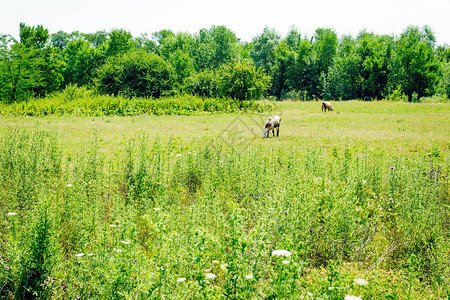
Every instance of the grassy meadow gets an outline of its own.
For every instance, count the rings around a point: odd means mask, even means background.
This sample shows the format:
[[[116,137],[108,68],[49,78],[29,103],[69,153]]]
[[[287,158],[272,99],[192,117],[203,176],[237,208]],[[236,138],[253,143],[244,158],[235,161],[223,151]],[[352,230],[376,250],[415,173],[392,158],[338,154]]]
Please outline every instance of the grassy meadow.
[[[185,115],[85,116],[63,116],[29,117],[6,115],[0,118],[0,299],[343,299],[352,296],[368,299],[450,299],[450,202],[449,175],[450,145],[450,104],[358,101],[333,102],[334,112],[321,113],[320,102],[262,102],[272,111],[223,113],[217,112]],[[261,139],[266,118],[274,113],[281,116],[280,137]]]

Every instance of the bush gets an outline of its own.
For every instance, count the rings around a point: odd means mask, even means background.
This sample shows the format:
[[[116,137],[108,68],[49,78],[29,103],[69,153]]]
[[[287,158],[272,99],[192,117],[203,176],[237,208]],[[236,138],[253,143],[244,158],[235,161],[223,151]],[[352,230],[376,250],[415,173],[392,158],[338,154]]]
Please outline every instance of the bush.
[[[152,53],[148,53],[143,50],[138,50],[126,53],[120,56],[110,58],[98,71],[98,77],[97,81],[98,89],[102,94],[123,95],[126,97],[154,97],[158,98],[169,93],[172,90],[174,82],[174,72],[172,66],[157,55]]]
[[[185,82],[185,91],[191,94],[203,97],[214,97],[218,96],[218,79],[214,71],[210,70],[205,70],[195,74],[187,78]]]
[[[219,87],[221,96],[242,100],[256,100],[261,99],[268,90],[270,86],[270,76],[266,75],[261,69],[257,70],[253,65],[246,63],[232,63],[224,66],[219,71]]]

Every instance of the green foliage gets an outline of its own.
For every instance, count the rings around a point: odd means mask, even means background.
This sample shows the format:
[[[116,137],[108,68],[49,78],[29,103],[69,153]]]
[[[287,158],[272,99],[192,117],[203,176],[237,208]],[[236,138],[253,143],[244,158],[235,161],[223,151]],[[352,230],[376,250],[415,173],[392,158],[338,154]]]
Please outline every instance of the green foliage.
[[[441,73],[442,75],[440,76],[439,83],[437,89],[437,93],[441,95],[446,95],[450,100],[450,62],[446,62],[448,63],[441,63]]]
[[[342,54],[335,57],[333,65],[329,70],[328,76],[322,78],[326,81],[322,85],[325,99],[337,99],[342,100],[357,99],[361,94],[361,89],[362,79],[359,70],[360,70],[361,60],[360,56],[356,54],[354,50],[349,53]]]
[[[31,100],[25,103],[9,104],[11,105],[0,104],[0,115],[42,116],[53,115],[71,115],[94,116],[114,115],[123,116],[131,116],[143,114],[156,115],[189,115],[198,114],[203,112],[210,113],[215,113],[234,112],[242,110],[263,111],[271,108],[271,105],[266,105],[227,98],[221,98],[201,97],[185,95],[155,99],[151,98],[131,98],[120,96],[115,97],[104,95],[97,95],[91,90],[74,85],[70,85],[63,91],[45,99]]]
[[[95,48],[88,42],[81,39],[70,41],[64,49],[63,54],[63,58],[66,64],[63,74],[64,74],[64,83],[66,86],[71,84],[92,86],[94,83],[94,77],[96,74],[96,69],[100,67],[105,61],[105,50],[102,48]]]
[[[27,26],[23,23],[20,23],[20,42],[27,48],[31,48],[42,49],[46,44],[49,38],[49,34],[47,29],[44,29],[42,25],[38,25],[37,27]]]
[[[318,74],[327,73],[332,64],[335,55],[336,55],[338,43],[337,35],[332,29],[326,28],[318,28],[315,32],[313,39],[314,39],[313,46],[313,52],[317,59],[317,63],[316,65]]]
[[[409,26],[402,34],[400,38],[396,43],[391,61],[390,80],[390,85],[395,87],[399,86],[408,97],[410,103],[413,99],[413,93],[417,93],[418,98],[431,95],[435,84],[438,66],[434,55],[433,46],[433,37],[429,31],[425,28],[421,30],[417,27]]]
[[[174,81],[174,72],[172,66],[157,55],[152,53],[148,53],[142,50],[135,51],[126,53],[120,56],[109,58],[98,70],[98,78],[97,83],[99,92],[112,95],[123,95],[129,97],[137,96],[138,97],[160,97],[167,94],[172,90]]]
[[[126,53],[131,50],[134,46],[134,42],[131,33],[122,29],[115,29],[111,31],[106,52],[106,56],[109,57],[120,55]]]
[[[396,101],[406,101],[407,99],[406,95],[403,94],[401,90],[402,89],[396,88],[398,89],[393,90],[391,94],[389,94],[386,98],[387,100]]]
[[[194,49],[191,51],[191,55],[194,59],[198,71],[206,69],[217,69],[222,65],[228,63],[233,60],[239,58],[237,57],[238,51],[238,40],[235,34],[224,26],[213,26],[209,29],[201,29],[198,34],[195,35]]]
[[[265,27],[262,33],[253,39],[252,42],[253,46],[250,50],[250,56],[253,60],[257,68],[263,68],[271,76],[272,69],[275,65],[275,52],[279,43],[281,38],[279,34],[274,31],[276,30]]]
[[[2,209],[0,235],[3,246],[0,250],[0,294],[3,298],[14,297],[120,298],[129,297],[225,298],[230,299],[252,298],[290,299],[304,296],[338,299],[350,294],[368,298],[380,298],[387,294],[398,297],[404,294],[407,281],[411,298],[445,297],[448,277],[448,221],[449,212],[447,150],[430,157],[420,153],[397,154],[373,153],[338,145],[333,148],[301,146],[292,141],[289,147],[271,142],[271,148],[259,143],[246,148],[206,137],[184,145],[175,140],[137,136],[125,141],[126,149],[113,155],[100,149],[96,136],[79,151],[71,149],[53,152],[46,149],[58,149],[59,136],[31,130],[4,133],[0,145],[1,173],[9,177],[1,177]],[[20,182],[9,175],[20,168],[38,180],[32,195],[40,195],[27,206],[15,206],[19,197],[10,184]],[[356,274],[364,274],[368,282],[365,287],[353,283]],[[31,153],[40,164],[11,165],[8,161],[32,162]],[[277,256],[273,250],[288,250],[287,256]],[[38,173],[54,166],[61,172]],[[437,146],[433,143],[431,151],[436,152]],[[18,212],[9,216],[4,212]]]
[[[242,100],[257,100],[263,97],[270,86],[270,77],[260,70],[256,70],[253,65],[246,63],[230,63],[232,64],[224,65],[219,71],[219,83],[220,95],[224,97]]]
[[[170,54],[168,60],[172,66],[174,70],[175,82],[178,87],[178,89],[182,90],[184,86],[186,79],[192,75],[195,71],[194,64],[193,60],[189,56],[189,54],[184,52],[181,50],[177,50]]]
[[[388,80],[388,73],[389,75],[388,66],[393,46],[393,39],[388,36],[377,36],[363,32],[359,35],[357,52],[361,59],[361,64],[362,70],[360,71],[361,77],[361,93],[360,97],[364,99],[381,99],[386,93],[386,88]]]
[[[199,72],[192,75],[185,80],[184,87],[185,91],[194,95],[202,97],[216,97],[219,93],[219,79],[217,75],[214,71],[210,70],[206,70]]]
[[[41,200],[34,212],[35,220],[24,238],[24,246],[25,250],[22,255],[20,265],[20,270],[17,287],[15,292],[16,298],[31,299],[46,299],[50,298],[52,291],[51,275],[58,255],[57,250],[55,247],[54,226],[52,222],[49,204],[45,201]]]
[[[21,43],[13,44],[8,54],[3,54],[0,63],[0,70],[2,71],[0,75],[0,101],[8,103],[24,101],[33,96],[40,97],[59,90],[63,80],[63,76],[61,72],[64,66],[59,49],[51,46],[45,46],[49,37],[48,31],[39,26],[37,28],[31,27],[21,23],[20,33],[21,39]]]
[[[299,99],[348,99],[379,100],[400,90],[412,101],[419,102],[421,98],[436,95],[448,95],[447,65],[450,58],[447,46],[436,46],[436,40],[430,27],[408,27],[399,37],[370,33],[363,30],[355,38],[345,35],[339,38],[334,30],[327,28],[317,28],[312,38],[303,37],[294,27],[283,38],[273,29],[266,28],[250,42],[241,42],[232,31],[224,26],[213,26],[205,28],[194,34],[164,30],[149,35],[145,33],[135,38],[125,29],[115,29],[110,32],[100,31],[88,34],[75,31],[71,33],[60,31],[51,35],[41,25],[34,27],[21,23],[20,43],[3,34],[0,43],[0,101],[8,103],[25,101],[34,97],[42,97],[60,90],[70,84],[92,87],[96,85],[101,93],[115,95],[156,97],[186,93],[211,97],[226,96],[242,98],[265,96],[278,99],[294,98]],[[246,64],[255,66],[258,73],[270,76],[270,89],[262,93],[251,84],[235,83],[241,87],[219,86],[225,77],[221,70],[232,64]],[[265,83],[260,88],[265,89]]]

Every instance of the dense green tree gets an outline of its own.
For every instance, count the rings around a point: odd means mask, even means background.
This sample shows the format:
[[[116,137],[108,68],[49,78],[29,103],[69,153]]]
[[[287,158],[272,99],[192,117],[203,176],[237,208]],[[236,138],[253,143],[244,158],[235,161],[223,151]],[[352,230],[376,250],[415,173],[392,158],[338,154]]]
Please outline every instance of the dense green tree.
[[[133,49],[134,45],[133,37],[132,37],[131,33],[125,30],[121,29],[116,29],[111,31],[109,40],[108,41],[108,46],[106,52],[106,56],[109,57],[118,55],[123,54]]]
[[[237,48],[238,40],[234,32],[233,32],[224,26],[212,26],[210,30],[211,34],[213,38],[213,46],[215,50],[213,58],[214,67],[216,68],[222,65],[230,63],[232,60],[237,59]]]
[[[10,46],[7,53],[3,50],[1,65],[0,88],[0,98],[7,103],[25,100],[30,97],[35,96],[39,97],[58,90],[62,84],[63,78],[62,71],[64,67],[59,48],[55,48],[48,44],[49,35],[47,30],[40,25],[36,27],[28,26],[21,22],[20,27],[20,43],[16,43]]]
[[[310,74],[312,69],[311,64],[311,59],[312,45],[309,40],[304,39],[299,42],[295,55],[290,56],[295,59],[287,62],[287,76],[286,83],[290,91],[300,92],[304,97],[308,95],[312,95],[311,82]]]
[[[318,28],[315,32],[313,39],[313,53],[316,57],[317,61],[316,65],[318,74],[327,73],[330,67],[333,63],[334,57],[336,55],[337,51],[338,42],[337,35],[332,29],[324,28]]]
[[[442,62],[440,66],[439,79],[437,86],[437,91],[436,89],[437,94],[441,95],[445,95],[449,100],[450,98],[450,62]]]
[[[0,98],[2,102],[8,103],[12,103],[17,101],[21,101],[33,96],[33,88],[42,85],[42,78],[40,70],[35,65],[36,60],[35,58],[38,53],[38,49],[28,49],[22,44],[14,44],[11,48],[7,55],[2,57],[2,60],[0,66]]]
[[[195,62],[197,72],[198,71],[209,69],[213,69],[214,50],[213,45],[213,38],[210,33],[207,29],[202,29],[194,36],[195,40],[195,44],[193,54],[193,58]]]
[[[97,82],[99,91],[103,93],[115,95],[124,95],[130,97],[160,97],[171,92],[173,88],[174,78],[174,72],[172,66],[157,55],[143,50],[134,50],[118,56],[114,56],[108,59],[105,64],[98,69],[98,77]]]
[[[183,86],[185,80],[195,72],[194,63],[192,59],[190,58],[189,54],[181,50],[177,50],[170,54],[168,60],[174,69],[174,76],[175,82],[177,86],[177,89],[181,90]]]
[[[98,31],[94,33],[83,33],[82,36],[83,38],[89,42],[90,42],[93,47],[98,48],[106,43],[108,39],[108,33],[105,31]]]
[[[389,72],[388,66],[393,46],[393,38],[389,36],[378,36],[372,33],[361,32],[357,40],[358,42],[357,52],[361,59],[360,73],[362,80],[361,93],[357,96],[364,99],[380,99],[388,93],[386,89]]]
[[[423,28],[422,30],[414,26],[409,26],[401,35],[399,40],[396,41],[395,46],[390,63],[389,85],[391,90],[400,89],[403,93],[407,95],[410,102],[413,100],[413,94],[416,94],[418,98],[430,95],[433,93],[437,81],[438,65],[433,48],[434,42],[434,37],[430,32],[428,27]]]
[[[143,49],[148,52],[156,53],[157,51],[157,46],[156,42],[152,39],[149,38],[147,33],[143,33],[142,35],[137,38],[134,39],[135,47],[139,49]]]
[[[224,64],[226,64],[235,59],[238,59],[238,40],[235,34],[224,26],[213,26],[209,29],[201,29],[194,37],[195,39],[193,51],[190,51],[191,56],[195,62],[197,70],[210,69],[215,69]]]
[[[351,46],[351,44],[344,41],[337,56],[336,54],[333,64],[329,69],[328,75],[322,79],[326,80],[323,84],[323,94],[325,99],[339,99],[343,100],[356,99],[361,93],[361,88],[362,78],[360,74],[361,58],[357,53],[355,45]]]
[[[25,47],[39,49],[43,48],[46,44],[49,38],[49,34],[47,29],[44,29],[42,25],[39,25],[35,27],[31,26],[28,26],[24,23],[20,23],[20,41]]]
[[[169,59],[170,55],[175,52],[179,50],[185,53],[190,53],[193,51],[195,42],[193,37],[188,33],[182,33],[182,32],[175,34],[169,34],[166,30],[166,34],[162,35],[163,38],[158,39],[157,52],[160,56],[166,59]]]
[[[288,85],[288,78],[293,75],[291,71],[296,61],[296,53],[291,46],[290,46],[283,40],[278,46],[275,52],[275,64],[272,71],[272,76],[271,94],[277,97],[277,99],[281,99],[283,95],[289,92],[293,87]]]
[[[51,35],[51,42],[54,47],[58,47],[61,50],[63,50],[71,40],[70,34],[63,31],[59,31]]]
[[[337,50],[338,41],[336,33],[332,30],[327,28],[317,28],[313,37],[312,52],[308,62],[308,67],[307,71],[308,81],[307,89],[313,97],[324,98],[323,91],[328,89],[322,85],[328,82],[327,77],[328,72],[333,63]]]
[[[437,59],[442,62],[450,62],[450,46],[448,45],[441,45],[443,46],[438,46],[436,50]]]
[[[299,46],[302,40],[301,37],[301,35],[296,28],[292,28],[288,33],[284,40],[285,43],[293,49],[296,50]]]
[[[63,58],[66,64],[64,71],[64,81],[65,85],[72,84],[76,84],[80,86],[87,85],[92,85],[93,83],[96,68],[100,67],[105,62],[105,53],[106,47],[94,48],[91,43],[80,38],[80,39],[69,42],[69,43],[63,52]]]
[[[250,51],[250,56],[253,60],[255,64],[258,68],[263,68],[270,75],[272,75],[272,70],[276,63],[275,61],[276,57],[275,53],[281,38],[279,34],[273,29],[269,29],[268,27],[265,27],[262,34],[259,35],[252,40],[253,45]]]

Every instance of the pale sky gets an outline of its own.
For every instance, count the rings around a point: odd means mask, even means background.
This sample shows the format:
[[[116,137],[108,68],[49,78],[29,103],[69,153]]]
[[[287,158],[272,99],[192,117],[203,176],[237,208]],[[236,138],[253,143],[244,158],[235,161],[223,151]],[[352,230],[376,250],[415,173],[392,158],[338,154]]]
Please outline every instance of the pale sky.
[[[304,36],[311,37],[317,27],[333,28],[339,36],[350,33],[354,38],[362,29],[379,34],[392,34],[399,36],[408,25],[420,26],[429,25],[434,32],[438,45],[450,44],[450,0],[374,0],[370,1],[360,0],[316,0],[312,1],[298,0],[224,0],[220,1],[208,0],[192,0],[188,1],[174,0],[40,0],[8,0],[2,3],[0,13],[0,34],[12,34],[17,39],[19,34],[19,23],[24,22],[30,26],[43,25],[51,34],[61,30],[66,32],[79,31],[85,33],[92,33],[99,30],[124,29],[130,31],[135,38],[144,33],[150,34],[163,29],[169,29],[175,32],[197,33],[201,28],[209,28],[213,25],[223,25],[230,29],[243,41],[250,41],[254,37],[262,33],[265,26],[275,29],[281,36],[286,36],[290,28],[294,27]]]

